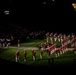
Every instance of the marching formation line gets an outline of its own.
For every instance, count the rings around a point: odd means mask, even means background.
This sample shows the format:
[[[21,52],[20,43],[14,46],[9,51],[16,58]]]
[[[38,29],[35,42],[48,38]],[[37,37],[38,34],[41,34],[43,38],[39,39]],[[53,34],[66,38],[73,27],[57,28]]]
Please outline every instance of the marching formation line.
[[[34,49],[35,50],[39,50],[39,48],[37,47],[20,47],[10,46],[7,48],[8,47],[4,47],[8,49],[8,48],[12,48],[23,49],[30,50]],[[67,50],[74,50],[74,48],[67,48]],[[57,49],[58,49],[58,48],[57,47]]]

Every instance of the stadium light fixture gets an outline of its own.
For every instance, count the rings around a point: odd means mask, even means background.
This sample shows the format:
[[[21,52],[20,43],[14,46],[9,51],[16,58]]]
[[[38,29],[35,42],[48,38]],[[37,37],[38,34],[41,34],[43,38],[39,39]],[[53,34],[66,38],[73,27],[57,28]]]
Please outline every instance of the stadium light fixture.
[[[9,15],[9,10],[5,10],[4,13],[5,15]]]
[[[72,3],[72,5],[76,12],[76,3]]]
[[[43,2],[43,4],[46,4],[46,2]]]
[[[51,0],[53,1],[55,0]]]

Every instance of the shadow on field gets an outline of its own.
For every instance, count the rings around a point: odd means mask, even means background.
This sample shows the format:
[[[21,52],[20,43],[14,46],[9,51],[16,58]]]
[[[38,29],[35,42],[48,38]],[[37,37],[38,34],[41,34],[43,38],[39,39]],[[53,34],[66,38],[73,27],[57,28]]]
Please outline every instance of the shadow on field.
[[[76,65],[75,64],[71,65],[66,65],[68,64],[64,65],[60,65],[62,66],[58,65],[54,66],[52,62],[52,65],[50,65],[50,59],[48,59],[48,66],[29,66],[18,63],[16,63],[14,62],[1,59],[0,60],[0,74],[2,71],[2,75],[4,73],[9,74],[13,73],[11,74],[22,74],[20,75],[25,74],[29,75],[27,74],[37,75],[35,74],[40,75],[45,74],[43,75],[47,74],[45,75],[52,74],[56,74],[54,73],[62,75],[60,74],[67,74],[65,73],[69,74],[67,73],[73,73],[71,74],[75,73]]]

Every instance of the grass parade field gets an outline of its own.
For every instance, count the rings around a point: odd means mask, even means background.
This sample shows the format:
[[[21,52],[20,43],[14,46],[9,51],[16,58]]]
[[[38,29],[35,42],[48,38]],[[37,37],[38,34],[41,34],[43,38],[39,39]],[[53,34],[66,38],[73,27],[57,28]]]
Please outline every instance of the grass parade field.
[[[10,68],[14,68],[13,71],[14,71],[18,69],[18,71],[22,73],[21,70],[23,71],[27,70],[26,71],[29,75],[31,71],[31,74],[36,74],[32,72],[34,71],[40,74],[40,72],[43,73],[47,73],[47,75],[50,71],[52,74],[54,70],[55,71],[62,70],[62,73],[64,69],[66,69],[65,72],[67,69],[67,68],[71,69],[71,73],[72,71],[76,65],[76,54],[72,51],[74,50],[69,51],[69,50],[58,57],[55,56],[55,53],[51,54],[49,59],[48,56],[48,55],[46,50],[43,50],[43,59],[40,59],[40,52],[38,48],[40,44],[41,46],[41,43],[45,43],[46,41],[46,39],[42,39],[44,40],[28,40],[27,42],[23,43],[21,43],[19,48],[18,49],[17,45],[10,46],[9,48],[4,48],[2,49],[1,47],[0,52],[0,64],[1,62],[0,66],[4,66],[1,68],[5,67],[5,69],[9,68],[10,69],[7,69],[12,71]],[[33,60],[32,55],[32,48],[36,48],[38,49],[35,49],[36,55],[36,60]],[[20,56],[18,62],[16,62],[15,57],[15,55],[18,50],[19,50],[20,54]],[[25,48],[27,51],[26,61],[24,61],[24,57],[23,54]],[[61,43],[57,41],[55,43],[58,49],[61,45]],[[70,44],[68,45],[69,49],[71,47]],[[3,68],[2,71],[4,70]],[[72,69],[71,67],[72,65]]]
[[[75,55],[73,51],[68,51],[61,55],[57,58],[55,57],[55,53],[51,54],[50,57],[50,63],[49,65],[48,59],[48,55],[46,51],[44,49],[43,54],[43,59],[40,59],[40,54],[39,50],[36,50],[36,60],[33,60],[32,57],[32,51],[31,50],[27,50],[27,61],[24,61],[23,51],[24,53],[23,49],[19,49],[15,48],[14,49],[10,48],[11,49],[7,49],[0,52],[0,58],[3,59],[9,60],[15,62],[15,54],[18,49],[20,52],[20,57],[18,63],[25,64],[23,65],[27,65],[40,66],[38,65],[42,66],[46,65],[44,66],[51,65],[52,65],[52,57],[54,60],[53,64],[56,65],[64,65],[68,64],[69,65],[73,64],[74,58],[76,61],[76,53]]]
[[[7,48],[0,51],[0,58],[2,59],[9,60],[15,62],[15,54],[17,51],[18,49],[20,52],[20,57],[18,63],[24,64],[27,65],[37,65],[35,66],[40,65],[48,65],[48,55],[46,50],[43,50],[43,59],[40,59],[40,54],[39,50],[35,50],[36,52],[36,58],[35,62],[32,58],[32,53],[31,49],[29,50],[27,50],[27,61],[25,61],[27,62],[23,61],[24,57],[23,55],[24,49],[26,49],[27,46],[28,48],[31,47],[38,47],[41,43],[45,43],[46,41],[46,39],[42,39],[44,40],[29,40],[25,43],[21,43],[20,46],[25,48],[22,49],[17,47],[17,45],[14,46],[17,48]],[[76,54],[73,53],[73,51],[68,51],[58,57],[57,59],[54,52],[52,55],[51,53],[50,58],[50,65],[52,62],[52,57],[54,60],[54,65],[57,64],[68,64],[68,65],[73,63],[73,60],[76,56]],[[57,41],[55,43],[57,47],[60,47],[61,45],[61,43]],[[70,47],[70,44],[67,46]]]

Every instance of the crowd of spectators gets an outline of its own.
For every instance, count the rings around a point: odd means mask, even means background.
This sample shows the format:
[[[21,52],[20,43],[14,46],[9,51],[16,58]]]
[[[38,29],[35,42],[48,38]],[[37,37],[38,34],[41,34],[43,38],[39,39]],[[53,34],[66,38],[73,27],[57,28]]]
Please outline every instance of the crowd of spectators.
[[[24,42],[28,39],[43,39],[44,38],[46,33],[45,32],[44,30],[40,31],[42,30],[38,31],[32,30],[24,28],[17,26],[9,26],[8,29],[7,29],[3,32],[0,33],[0,45],[2,46],[6,46],[8,42],[9,43],[11,43],[8,45],[12,44],[16,44],[19,39],[20,39],[20,42]]]

